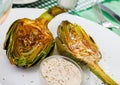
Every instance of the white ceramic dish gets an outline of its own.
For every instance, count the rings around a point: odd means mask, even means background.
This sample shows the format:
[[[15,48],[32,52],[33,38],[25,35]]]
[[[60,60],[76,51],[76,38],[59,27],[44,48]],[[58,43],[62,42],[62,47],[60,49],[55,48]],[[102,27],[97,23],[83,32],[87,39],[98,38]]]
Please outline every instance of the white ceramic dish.
[[[32,3],[37,1],[39,0],[13,0],[13,4],[25,4]]]
[[[40,82],[44,83],[41,85],[81,85],[81,84],[83,77],[83,73],[81,68],[76,62],[69,58],[64,56],[58,55],[54,55],[50,56],[42,61],[40,64],[40,70],[41,78],[43,78],[43,81]],[[65,79],[70,79],[68,80]],[[64,81],[62,82],[59,81]],[[46,77],[47,75],[47,79]]]
[[[102,53],[103,57],[101,61],[99,63],[100,65],[104,70],[107,73],[115,80],[120,84],[120,67],[119,69],[120,61],[120,51],[119,53],[120,47],[120,38],[118,35],[111,31],[95,23],[80,17],[79,17],[65,13],[63,14],[61,14],[54,18],[49,24],[49,28],[55,37],[56,37],[56,33],[57,27],[61,22],[63,20],[68,20],[73,23],[76,23],[80,25],[84,28],[87,33],[91,35],[98,45]],[[4,24],[1,26],[0,31],[0,82],[4,85],[42,85],[40,80],[39,73],[39,64],[31,68],[27,69],[23,69],[19,68],[14,65],[11,65],[6,55],[5,49],[4,51],[3,48],[3,44],[5,39],[6,33],[7,32],[9,27],[13,21],[20,18],[24,18],[24,17],[33,19],[38,17],[38,16],[46,10],[42,9],[18,8],[16,9],[12,9],[9,16],[8,17]],[[82,85],[103,85],[101,81],[93,74],[87,69],[83,69],[84,73],[84,81]],[[57,53],[55,49],[55,54],[57,54]]]

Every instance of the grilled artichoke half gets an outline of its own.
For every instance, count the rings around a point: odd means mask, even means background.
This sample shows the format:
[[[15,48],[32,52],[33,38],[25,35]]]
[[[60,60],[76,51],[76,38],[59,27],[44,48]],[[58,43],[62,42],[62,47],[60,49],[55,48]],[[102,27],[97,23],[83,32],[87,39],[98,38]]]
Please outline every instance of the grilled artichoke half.
[[[5,49],[9,59],[11,63],[17,65],[19,67],[29,67],[33,65],[40,60],[44,59],[51,51],[52,50],[53,50],[55,42],[51,32],[49,30],[47,26],[50,20],[57,15],[66,11],[67,10],[61,9],[63,8],[57,7],[56,6],[49,9],[45,12],[39,17],[33,20],[26,18],[19,19],[14,22],[9,29],[7,33],[5,42],[4,43],[4,49]]]
[[[101,58],[101,54],[98,48],[98,47],[92,38],[92,37],[89,36],[79,25],[70,23],[69,21],[61,21],[63,22],[59,25],[58,30],[58,35],[56,39],[56,42],[57,48],[60,54],[63,55],[67,56],[73,59],[78,63],[83,62],[89,67],[92,72],[102,80],[105,84],[110,85],[118,85],[115,81],[108,76],[100,67],[98,64],[98,62]]]

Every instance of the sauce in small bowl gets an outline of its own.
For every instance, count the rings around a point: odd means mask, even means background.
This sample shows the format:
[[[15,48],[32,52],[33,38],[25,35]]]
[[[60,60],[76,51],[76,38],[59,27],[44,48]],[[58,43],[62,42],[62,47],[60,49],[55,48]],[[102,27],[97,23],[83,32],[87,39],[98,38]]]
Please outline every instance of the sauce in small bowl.
[[[74,61],[71,59],[67,57],[58,55],[54,55],[52,56],[51,56],[43,60],[40,65],[40,72],[42,79],[42,84],[47,85],[80,85],[82,81],[82,75],[83,77],[81,67]]]

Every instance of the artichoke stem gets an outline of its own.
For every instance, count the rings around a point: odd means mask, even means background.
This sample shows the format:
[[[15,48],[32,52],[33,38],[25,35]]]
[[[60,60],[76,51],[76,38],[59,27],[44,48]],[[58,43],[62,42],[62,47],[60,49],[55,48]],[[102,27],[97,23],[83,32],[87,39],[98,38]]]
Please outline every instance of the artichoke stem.
[[[117,83],[111,78],[109,78],[111,77],[107,75],[98,64],[99,63],[91,62],[93,63],[89,63],[88,65],[91,71],[105,83],[105,85],[118,85],[118,83]]]
[[[48,20],[48,22],[53,19],[53,18],[59,14],[66,12],[67,10],[63,8],[56,6],[53,7],[49,9],[47,9],[49,10],[44,13],[39,17],[37,19],[41,20],[42,18]]]

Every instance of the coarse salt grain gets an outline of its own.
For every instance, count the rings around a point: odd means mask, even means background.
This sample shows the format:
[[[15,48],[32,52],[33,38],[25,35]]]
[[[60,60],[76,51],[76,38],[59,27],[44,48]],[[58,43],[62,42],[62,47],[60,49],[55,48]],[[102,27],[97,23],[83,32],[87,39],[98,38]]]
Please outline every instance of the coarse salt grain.
[[[64,60],[64,57],[60,57],[57,55],[55,55],[55,56],[48,59],[47,59],[43,62],[42,63],[40,68],[43,76],[45,80],[46,79],[48,83],[48,85],[80,85],[81,81],[81,72],[80,68],[79,68],[74,64],[73,63],[68,61],[67,59],[66,61],[66,57]]]

